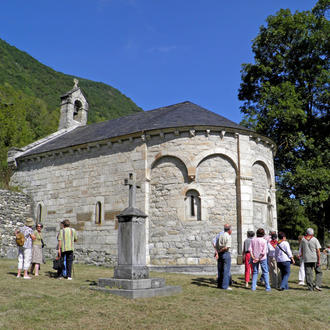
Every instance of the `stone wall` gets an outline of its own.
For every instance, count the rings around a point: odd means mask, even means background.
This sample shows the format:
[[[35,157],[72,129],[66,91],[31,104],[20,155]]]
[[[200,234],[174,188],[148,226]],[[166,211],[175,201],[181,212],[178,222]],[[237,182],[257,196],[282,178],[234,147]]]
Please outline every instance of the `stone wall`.
[[[160,157],[153,163],[150,183],[151,187],[149,217],[149,244],[150,262],[154,265],[197,265],[214,264],[213,251],[211,242],[216,233],[220,231],[225,223],[230,223],[233,228],[233,255],[237,255],[237,215],[236,182],[236,171],[232,162],[227,156],[231,152],[235,156],[235,140],[234,136],[228,136],[224,141],[217,135],[205,136],[205,132],[190,136],[181,136],[173,140],[173,135],[166,136],[157,144],[157,138],[151,139],[148,150],[151,163],[153,155]],[[189,213],[190,205],[185,205],[188,201],[185,193],[190,190],[197,191],[201,206],[200,218],[193,219]],[[195,178],[189,178],[186,164],[181,159],[196,159]]]
[[[23,193],[13,192],[6,190],[0,190],[0,253],[0,257],[11,258],[15,258],[17,255],[17,247],[14,234],[15,229],[22,226],[27,217],[31,217],[32,215],[33,203],[32,199]]]
[[[128,177],[129,172],[137,173],[139,179],[144,172],[144,154],[141,148],[141,141],[131,142],[127,140],[104,145],[100,147],[89,147],[78,149],[73,152],[66,152],[21,163],[18,170],[12,178],[12,184],[20,186],[25,192],[31,196],[35,202],[34,214],[37,215],[38,206],[42,209],[40,221],[44,224],[44,236],[49,248],[55,251],[57,243],[57,236],[60,222],[65,219],[69,219],[72,225],[78,232],[78,241],[76,245],[76,260],[89,263],[114,265],[117,258],[117,221],[116,217],[128,204],[128,188],[124,186],[124,179]],[[99,201],[101,205],[101,223],[96,223],[96,205]],[[137,206],[143,210],[144,206],[143,200],[143,194],[139,193],[137,197]]]

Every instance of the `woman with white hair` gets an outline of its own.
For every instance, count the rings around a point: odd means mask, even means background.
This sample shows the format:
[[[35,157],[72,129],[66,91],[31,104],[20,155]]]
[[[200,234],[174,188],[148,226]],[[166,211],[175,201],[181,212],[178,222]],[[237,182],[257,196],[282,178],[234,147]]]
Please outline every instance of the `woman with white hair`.
[[[322,274],[321,265],[320,254],[320,250],[321,246],[317,238],[314,237],[314,230],[311,228],[307,228],[307,235],[302,239],[301,244],[301,254],[304,262],[305,270],[305,275],[307,286],[310,291],[316,290],[321,291]],[[313,271],[315,271],[316,276],[315,281],[315,286],[313,280]]]
[[[15,231],[16,238],[20,232],[24,235],[24,243],[22,246],[18,246],[18,267],[17,278],[20,278],[22,269],[24,269],[24,274],[23,278],[26,279],[31,279],[28,274],[28,269],[30,268],[32,257],[32,241],[35,240],[35,236],[33,233],[32,227],[34,226],[34,222],[32,218],[28,218],[25,222],[23,227],[18,230]]]

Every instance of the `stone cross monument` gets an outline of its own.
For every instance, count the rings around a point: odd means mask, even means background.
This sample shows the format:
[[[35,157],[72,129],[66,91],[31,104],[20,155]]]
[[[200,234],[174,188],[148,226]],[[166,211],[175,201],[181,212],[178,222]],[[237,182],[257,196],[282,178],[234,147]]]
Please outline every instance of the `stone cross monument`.
[[[137,279],[148,278],[149,274],[149,270],[146,264],[146,239],[145,218],[148,216],[135,207],[136,197],[136,189],[139,188],[134,179],[132,173],[129,174],[129,179],[125,179],[125,185],[129,185],[129,205],[122,213],[117,216],[119,225],[118,228],[118,265],[115,269],[115,273],[114,274],[115,278],[130,279]]]
[[[107,278],[99,279],[97,287],[91,287],[95,290],[101,290],[113,294],[124,296],[128,298],[140,298],[151,297],[161,295],[163,296],[181,292],[181,287],[177,286],[165,286],[165,280],[162,278],[149,278],[149,270],[146,264],[146,233],[145,222],[147,216],[141,210],[137,209],[135,204],[136,200],[136,190],[140,187],[136,184],[133,173],[129,173],[129,178],[125,180],[124,184],[129,186],[129,206],[125,209],[117,216],[119,225],[118,228],[118,264],[115,268],[114,273],[114,278]]]

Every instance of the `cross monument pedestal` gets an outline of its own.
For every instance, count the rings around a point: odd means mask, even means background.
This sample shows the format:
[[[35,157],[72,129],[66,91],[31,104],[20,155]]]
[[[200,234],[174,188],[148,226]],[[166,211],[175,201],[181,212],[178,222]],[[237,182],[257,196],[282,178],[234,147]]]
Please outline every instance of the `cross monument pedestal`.
[[[146,264],[146,236],[145,221],[147,216],[140,210],[135,207],[136,195],[136,189],[140,188],[135,181],[131,172],[129,178],[125,180],[125,185],[129,185],[129,206],[118,215],[118,264],[115,268],[114,273],[114,278],[101,278],[98,282],[98,286],[92,289],[101,290],[109,293],[127,297],[128,298],[140,298],[170,295],[176,293],[181,292],[181,287],[177,286],[166,286],[163,278],[149,278],[149,269]]]

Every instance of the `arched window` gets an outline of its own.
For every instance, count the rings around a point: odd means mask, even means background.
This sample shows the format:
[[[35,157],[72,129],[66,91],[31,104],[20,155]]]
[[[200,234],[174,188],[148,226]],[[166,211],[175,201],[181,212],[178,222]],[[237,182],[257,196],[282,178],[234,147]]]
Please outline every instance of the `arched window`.
[[[41,223],[42,221],[42,205],[40,204],[38,204],[37,209],[36,223]]]
[[[73,119],[76,121],[81,122],[82,110],[82,103],[78,100],[77,99],[74,103],[74,108]]]
[[[102,206],[101,202],[98,201],[96,204],[95,209],[95,223],[97,224],[101,224],[102,214]]]
[[[201,199],[199,194],[197,190],[195,190],[191,189],[186,192],[185,201],[185,209],[186,219],[189,220],[201,220]]]

